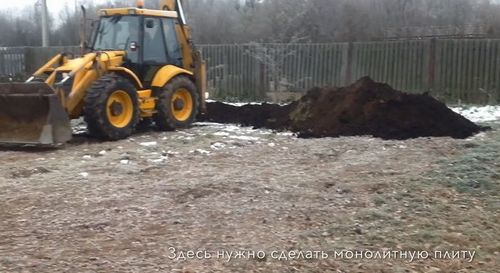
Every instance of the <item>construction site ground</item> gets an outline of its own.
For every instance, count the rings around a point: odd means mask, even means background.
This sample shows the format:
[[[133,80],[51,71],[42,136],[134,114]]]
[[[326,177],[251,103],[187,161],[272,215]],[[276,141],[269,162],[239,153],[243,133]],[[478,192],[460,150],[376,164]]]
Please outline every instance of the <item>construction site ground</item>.
[[[495,129],[464,140],[448,138],[423,138],[401,141],[362,137],[300,139],[290,134],[224,124],[198,123],[191,129],[166,133],[151,131],[138,133],[129,139],[116,142],[99,142],[80,135],[62,149],[2,148],[0,154],[0,272],[263,272],[500,272],[500,197],[500,122],[482,123]],[[475,251],[473,261],[463,256],[435,256],[436,251]],[[350,257],[350,251],[392,252],[391,256],[373,257]],[[424,259],[405,255],[416,252],[434,255]],[[291,255],[296,250],[306,256]],[[344,256],[336,255],[343,250]]]

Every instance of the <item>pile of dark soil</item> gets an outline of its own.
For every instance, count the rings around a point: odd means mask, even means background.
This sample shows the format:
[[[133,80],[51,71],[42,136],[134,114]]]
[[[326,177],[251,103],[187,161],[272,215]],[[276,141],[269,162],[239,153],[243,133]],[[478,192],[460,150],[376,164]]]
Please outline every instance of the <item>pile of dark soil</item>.
[[[205,120],[222,123],[236,123],[246,126],[261,127],[280,130],[289,130],[298,133],[299,137],[331,137],[369,135],[386,139],[407,139],[421,137],[440,137],[467,138],[485,129],[451,110],[443,103],[426,94],[409,94],[395,90],[388,85],[375,82],[366,76],[350,86],[341,88],[329,87],[312,89],[298,101],[286,106],[282,106],[270,104],[237,106],[233,106],[217,102],[208,104]]]
[[[296,103],[294,103],[284,106],[273,104],[249,104],[242,106],[235,106],[219,102],[209,102],[207,105],[207,114],[202,118],[207,121],[222,123],[232,123],[239,124],[243,126],[251,126],[255,128],[266,128],[280,130],[287,130],[290,119],[289,115],[295,107]]]

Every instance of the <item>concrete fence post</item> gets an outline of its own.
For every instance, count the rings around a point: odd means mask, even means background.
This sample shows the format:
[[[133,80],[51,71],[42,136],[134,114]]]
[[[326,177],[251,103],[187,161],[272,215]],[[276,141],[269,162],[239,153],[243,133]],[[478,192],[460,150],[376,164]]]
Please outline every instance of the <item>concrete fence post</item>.
[[[435,90],[436,78],[437,66],[436,68],[437,46],[436,48],[437,41],[436,39],[433,39],[429,40],[428,62],[427,75],[427,92],[431,92]]]
[[[352,42],[347,43],[347,49],[344,55],[342,64],[343,78],[345,82],[344,85],[348,85],[352,83],[352,74],[353,60],[354,46]]]
[[[37,69],[35,66],[36,61],[35,60],[35,48],[31,47],[25,47],[24,50],[24,60],[25,70],[25,74],[29,75],[33,74],[36,70]]]

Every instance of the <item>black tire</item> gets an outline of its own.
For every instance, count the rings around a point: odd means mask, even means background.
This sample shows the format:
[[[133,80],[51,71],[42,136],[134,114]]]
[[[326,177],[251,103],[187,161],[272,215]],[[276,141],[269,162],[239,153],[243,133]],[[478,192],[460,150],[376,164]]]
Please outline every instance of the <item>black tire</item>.
[[[155,91],[155,97],[158,97],[156,108],[157,112],[153,118],[158,129],[162,131],[171,131],[189,127],[194,122],[199,110],[199,95],[195,84],[187,76],[177,76],[167,83],[164,88]],[[180,119],[174,114],[175,110],[173,105],[174,95],[178,90],[186,90],[191,97],[191,111],[188,117],[184,119]],[[187,106],[183,104],[181,109]]]
[[[90,135],[97,138],[105,140],[118,140],[127,138],[133,133],[139,120],[138,96],[135,87],[126,79],[114,74],[110,74],[102,77],[94,82],[87,92],[84,101],[84,116],[88,129]],[[129,99],[131,104],[126,105],[124,110],[122,104],[118,103],[118,110],[108,108],[108,102],[112,95],[115,96],[118,92],[122,98]],[[110,115],[116,115],[110,111],[117,111],[116,117],[125,113],[129,113],[123,120],[123,125],[118,126],[114,124]]]

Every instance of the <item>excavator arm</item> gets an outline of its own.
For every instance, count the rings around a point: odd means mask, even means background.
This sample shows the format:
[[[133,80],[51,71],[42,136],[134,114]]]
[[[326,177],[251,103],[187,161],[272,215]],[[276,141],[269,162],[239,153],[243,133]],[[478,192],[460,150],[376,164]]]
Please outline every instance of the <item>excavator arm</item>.
[[[160,0],[160,8],[164,10],[176,11],[177,9],[178,4],[178,0]],[[182,6],[182,3],[181,4]]]
[[[164,10],[176,11],[177,12],[179,16],[179,20],[182,25],[186,25],[187,24],[183,6],[183,1],[181,0],[160,0],[160,8]]]
[[[190,29],[187,25],[186,17],[184,11],[183,4],[182,6],[183,1],[181,0],[160,0],[160,8],[163,10],[176,11],[178,15],[178,21],[180,29],[182,33],[182,35],[187,41],[187,42],[191,43],[191,33]]]

